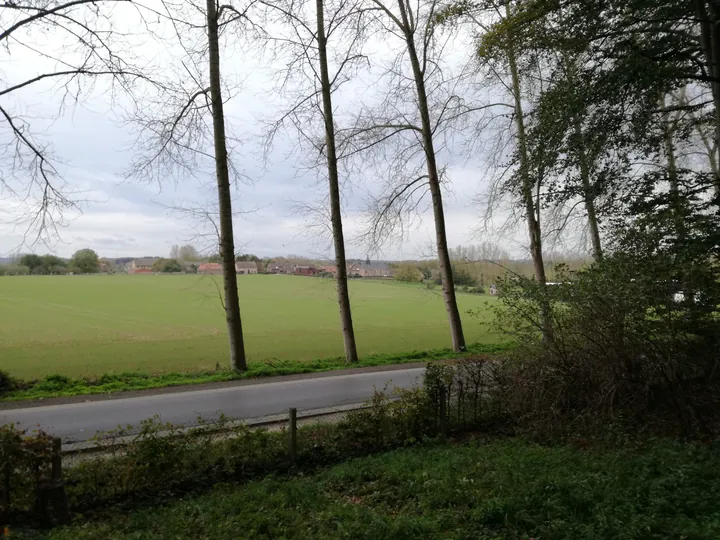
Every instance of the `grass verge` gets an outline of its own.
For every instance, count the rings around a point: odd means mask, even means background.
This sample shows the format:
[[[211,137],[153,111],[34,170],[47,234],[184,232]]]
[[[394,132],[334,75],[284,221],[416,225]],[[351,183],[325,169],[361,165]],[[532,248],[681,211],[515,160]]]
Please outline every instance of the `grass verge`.
[[[720,453],[712,448],[656,440],[643,449],[588,452],[564,446],[547,447],[512,439],[487,442],[476,440],[457,445],[440,444],[391,452],[348,462],[315,475],[289,479],[274,477],[237,487],[219,486],[209,493],[173,501],[162,507],[153,507],[44,533],[11,532],[21,538],[48,538],[55,540],[141,538],[145,539],[196,538],[228,539],[243,538],[322,538],[362,540],[432,538],[469,539],[657,539],[676,538],[715,539],[720,537]]]
[[[117,374],[107,374],[97,378],[74,378],[61,375],[49,375],[42,379],[33,381],[16,381],[13,389],[0,394],[0,401],[30,400],[44,398],[108,393],[214,382],[219,382],[285,375],[322,372],[352,368],[378,366],[456,358],[476,354],[489,354],[502,352],[508,350],[508,345],[492,345],[476,344],[468,347],[465,353],[457,353],[449,349],[438,349],[427,351],[417,351],[401,354],[383,354],[373,355],[363,358],[358,363],[349,364],[341,357],[322,359],[311,361],[276,361],[249,364],[249,369],[245,372],[235,372],[231,370],[224,370],[193,372],[178,372],[159,374],[148,374],[132,372]]]

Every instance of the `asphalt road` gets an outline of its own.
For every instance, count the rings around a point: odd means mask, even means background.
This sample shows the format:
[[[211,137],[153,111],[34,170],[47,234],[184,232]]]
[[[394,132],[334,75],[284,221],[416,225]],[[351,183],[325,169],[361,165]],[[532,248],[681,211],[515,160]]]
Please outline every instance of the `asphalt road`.
[[[61,438],[66,442],[80,442],[90,439],[96,432],[114,429],[120,425],[138,425],[142,420],[158,415],[161,421],[184,425],[194,425],[199,417],[210,421],[222,414],[235,419],[254,418],[281,413],[292,407],[302,410],[330,407],[363,402],[372,396],[375,388],[381,390],[385,387],[409,388],[420,384],[423,367],[398,370],[340,375],[296,380],[171,393],[118,399],[5,410],[0,410],[0,424],[15,423],[23,428],[34,429],[39,428]]]

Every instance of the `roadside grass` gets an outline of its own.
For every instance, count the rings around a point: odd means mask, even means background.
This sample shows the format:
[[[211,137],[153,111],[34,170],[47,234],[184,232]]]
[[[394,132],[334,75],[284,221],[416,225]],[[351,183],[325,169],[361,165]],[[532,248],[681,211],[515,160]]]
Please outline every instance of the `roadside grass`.
[[[457,358],[477,354],[490,354],[501,353],[509,348],[505,345],[493,345],[473,344],[463,353],[456,353],[450,349],[438,349],[426,351],[417,351],[401,354],[379,354],[367,356],[354,364],[348,364],[343,357],[339,357],[306,361],[277,361],[249,364],[249,369],[245,372],[237,372],[230,370],[167,373],[154,375],[134,372],[118,374],[108,374],[95,378],[74,378],[61,375],[51,375],[35,381],[16,381],[17,388],[3,393],[0,388],[0,401],[13,401],[81,395],[102,394],[132,390],[138,390],[215,382],[219,382],[285,375],[322,372],[364,367],[368,367]]]
[[[322,538],[363,540],[433,538],[466,539],[550,539],[557,540],[666,539],[720,539],[720,451],[709,447],[663,441],[648,442],[644,447],[589,452],[565,446],[541,446],[517,439],[487,441],[474,440],[458,444],[431,443],[424,447],[395,451],[347,462],[313,476],[289,478],[273,477],[239,486],[220,485],[212,492],[171,501],[165,506],[140,509],[76,525],[47,532],[10,531],[17,538],[48,538],[54,540],[137,538],[151,539]]]
[[[98,379],[105,375],[118,379],[145,378],[145,374],[160,375],[174,381],[183,372],[195,374],[189,378],[216,376],[216,367],[228,365],[226,322],[218,295],[218,276],[168,275],[100,275],[92,276],[16,276],[0,278],[0,300],[4,309],[0,311],[0,368],[19,380],[36,380],[55,374],[71,378]],[[246,350],[252,368],[265,372],[259,365],[264,362],[279,367],[269,371],[282,371],[296,362],[314,363],[318,358],[334,358],[344,353],[333,280],[292,276],[255,275],[238,277]],[[349,283],[359,355],[365,358],[447,347],[451,342],[441,292],[395,282],[356,279]],[[500,344],[502,337],[485,324],[492,316],[487,306],[497,301],[493,296],[458,294],[458,304],[464,320],[467,343]],[[480,317],[467,316],[470,310],[480,312]],[[296,373],[301,368],[287,368]]]

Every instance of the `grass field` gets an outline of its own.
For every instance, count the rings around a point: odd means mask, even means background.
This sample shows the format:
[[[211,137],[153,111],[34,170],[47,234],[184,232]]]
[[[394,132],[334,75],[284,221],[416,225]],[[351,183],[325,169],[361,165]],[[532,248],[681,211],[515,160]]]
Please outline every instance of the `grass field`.
[[[49,374],[90,377],[108,373],[132,372],[155,373],[190,370],[199,371],[227,365],[226,329],[218,292],[221,282],[219,277],[185,275],[116,276],[40,276],[0,278],[0,368],[22,379],[39,378]],[[250,362],[280,360],[308,360],[341,355],[343,350],[333,280],[288,276],[239,276],[238,282],[247,352]],[[388,354],[448,347],[450,342],[446,316],[440,292],[394,282],[354,280],[350,286],[359,355]],[[480,319],[466,316],[467,310],[480,308],[493,301],[492,297],[458,294],[458,302],[464,318],[467,342],[497,343],[498,339]]]
[[[710,448],[659,441],[643,449],[584,452],[564,446],[546,447],[512,439],[402,450],[345,463],[314,475],[289,479],[271,478],[241,486],[220,486],[211,493],[168,502],[165,506],[120,513],[106,521],[82,523],[42,535],[11,531],[18,538],[50,538],[54,540],[101,539],[208,539],[269,538],[381,540],[419,539],[554,540],[679,539],[720,539],[720,518],[717,501],[720,496],[720,455]]]

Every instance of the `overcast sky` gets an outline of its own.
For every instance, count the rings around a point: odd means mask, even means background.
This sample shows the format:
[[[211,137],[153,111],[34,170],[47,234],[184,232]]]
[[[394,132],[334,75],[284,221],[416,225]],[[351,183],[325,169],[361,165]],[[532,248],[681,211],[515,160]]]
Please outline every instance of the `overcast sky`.
[[[6,219],[0,220],[0,257],[19,251],[53,252],[66,257],[78,249],[90,247],[105,257],[167,255],[172,244],[193,243],[200,249],[214,250],[210,238],[197,235],[207,229],[181,212],[169,210],[172,206],[197,207],[214,205],[212,170],[200,170],[195,176],[183,175],[164,179],[161,185],[124,178],[136,152],[132,145],[137,130],[123,121],[123,114],[106,93],[94,92],[81,104],[58,113],[59,90],[49,85],[37,85],[12,101],[15,110],[34,116],[32,127],[63,162],[61,169],[66,185],[86,201],[80,205],[82,212],[69,215],[57,239],[49,246],[24,246],[23,228],[11,220],[23,205],[4,191],[0,205]],[[260,141],[264,122],[278,113],[272,95],[271,72],[282,65],[268,66],[258,50],[224,50],[225,81],[230,85],[243,81],[227,104],[228,132],[242,140],[233,161],[248,179],[235,185],[235,209],[249,212],[235,219],[236,251],[265,256],[295,254],[316,257],[333,256],[326,238],[308,232],[304,226],[315,219],[298,213],[298,205],[316,202],[325,192],[325,178],[306,170],[297,155],[291,153],[295,141],[291,133],[282,133],[264,161]],[[474,200],[487,185],[487,168],[482,157],[446,154],[450,185],[444,196],[449,246],[464,245],[486,240],[473,235],[480,222],[481,208]],[[429,257],[435,234],[431,213],[425,211],[403,244],[388,245],[371,258],[395,259]],[[345,224],[346,238],[351,240],[362,232],[366,202],[378,187],[362,178],[354,178],[344,191]],[[44,66],[34,65],[32,53],[14,48],[12,56],[4,56],[1,80],[14,82],[41,72]],[[334,105],[346,113],[366,98],[360,86],[347,86]],[[366,248],[350,241],[347,254],[351,257],[366,257]],[[501,242],[509,252],[521,252],[521,239]],[[150,42],[143,51],[151,57],[168,52]]]

